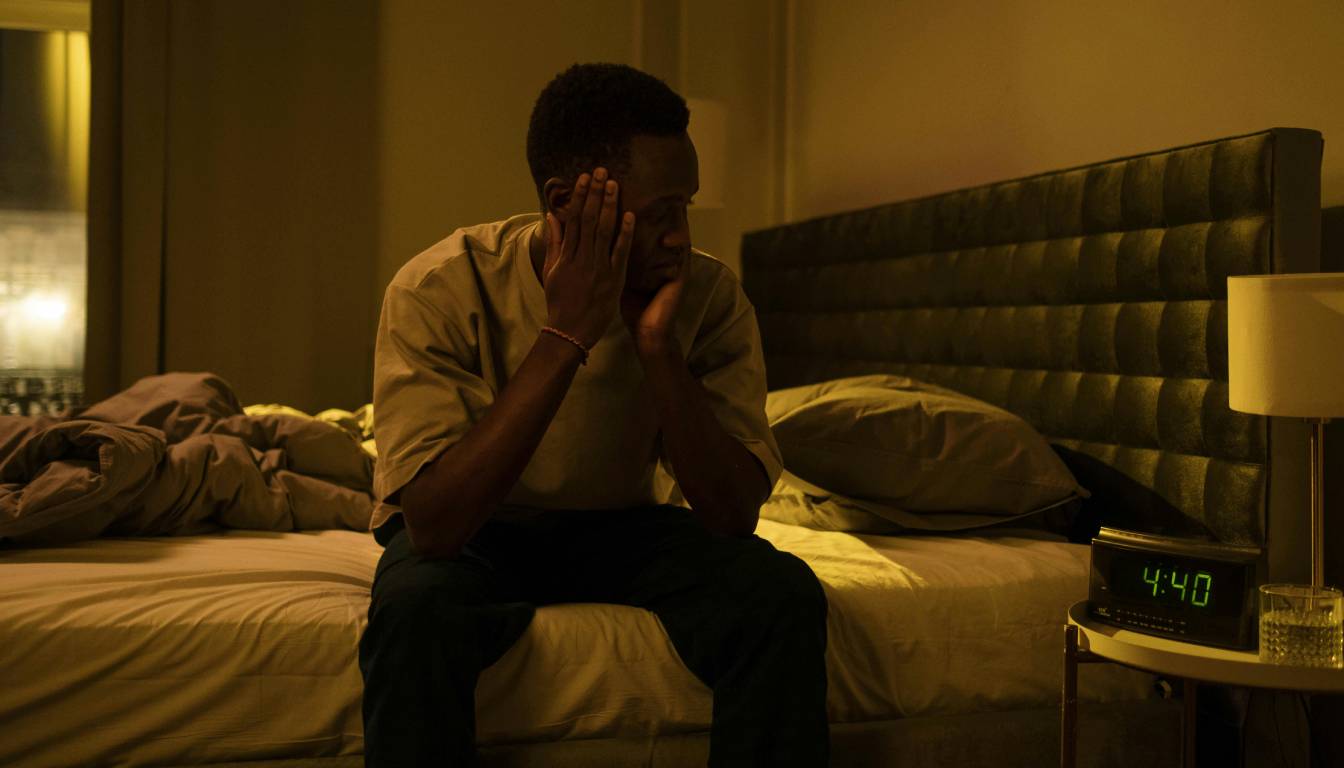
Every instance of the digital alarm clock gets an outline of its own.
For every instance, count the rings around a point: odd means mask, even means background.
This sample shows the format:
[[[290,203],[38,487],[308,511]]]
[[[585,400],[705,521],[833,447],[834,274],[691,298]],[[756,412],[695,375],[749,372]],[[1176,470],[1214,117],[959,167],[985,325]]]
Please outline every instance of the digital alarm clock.
[[[1247,650],[1257,648],[1257,589],[1265,580],[1266,560],[1262,548],[1140,533],[1102,527],[1092,542],[1089,594],[1089,614],[1094,619],[1130,630],[1200,644]]]

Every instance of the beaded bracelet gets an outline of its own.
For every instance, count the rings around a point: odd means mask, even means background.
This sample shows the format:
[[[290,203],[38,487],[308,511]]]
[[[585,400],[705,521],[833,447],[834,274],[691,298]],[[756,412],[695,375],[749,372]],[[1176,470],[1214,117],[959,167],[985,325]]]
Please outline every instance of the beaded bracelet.
[[[581,342],[576,338],[568,334],[553,327],[548,326],[540,328],[541,332],[550,333],[559,337],[571,343],[581,351],[583,357],[580,364],[587,365],[589,354],[589,349]]]

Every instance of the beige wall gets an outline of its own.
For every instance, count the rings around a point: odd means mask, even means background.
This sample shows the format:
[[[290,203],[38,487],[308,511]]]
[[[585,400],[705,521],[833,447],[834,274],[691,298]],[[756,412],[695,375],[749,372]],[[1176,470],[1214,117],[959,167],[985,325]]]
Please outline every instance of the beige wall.
[[[490,3],[440,2],[436,0],[386,0],[380,4],[379,247],[377,257],[376,304],[387,283],[404,262],[457,227],[498,219],[537,207],[524,153],[527,123],[535,97],[553,76],[575,61],[612,61],[641,66],[689,97],[712,98],[726,106],[729,149],[735,157],[726,186],[727,205],[720,209],[693,211],[691,223],[696,244],[735,266],[741,231],[773,224],[770,100],[772,8],[780,3],[763,0],[723,3],[709,0],[577,0],[553,4],[512,0]]]
[[[377,258],[376,303],[380,307],[384,288],[403,263],[456,228],[538,209],[524,153],[528,120],[535,97],[553,76],[576,61],[629,61],[634,51],[634,4],[629,0],[569,0],[556,4],[506,0],[491,2],[441,2],[437,0],[386,0],[380,4],[379,202],[380,236]]]
[[[1309,127],[1324,133],[1323,205],[1344,205],[1344,99],[1339,98],[1344,74],[1344,3],[1334,0],[1263,2],[1256,0],[1139,0],[1122,4],[1110,0],[985,2],[978,0],[920,0],[916,2],[796,0],[792,56],[794,74],[789,182],[790,218],[802,218],[1276,126]]]
[[[743,232],[780,223],[780,178],[776,152],[783,140],[782,122],[774,118],[782,109],[776,84],[783,33],[783,4],[769,0],[740,0],[731,4],[713,0],[687,0],[683,6],[680,73],[670,83],[688,98],[711,99],[723,106],[726,145],[721,208],[691,208],[690,215],[694,244],[740,272],[740,240]],[[696,115],[690,116],[694,129]]]
[[[490,4],[412,0],[385,0],[380,6],[380,233],[375,300],[400,264],[459,225],[489,220],[533,205],[522,145],[532,100],[551,75],[575,60],[609,60],[636,64],[661,77],[685,96],[714,99],[726,107],[729,154],[724,208],[692,211],[694,242],[738,269],[740,236],[745,231],[773,224],[1276,126],[1302,126],[1323,131],[1327,142],[1323,181],[1323,204],[1344,205],[1344,150],[1334,149],[1335,137],[1344,143],[1344,100],[1332,97],[1344,68],[1344,1],[1294,0],[1273,5],[1251,0],[1113,3],[1109,0],[982,2],[975,0],[741,0],[583,0],[553,5],[519,0]]]

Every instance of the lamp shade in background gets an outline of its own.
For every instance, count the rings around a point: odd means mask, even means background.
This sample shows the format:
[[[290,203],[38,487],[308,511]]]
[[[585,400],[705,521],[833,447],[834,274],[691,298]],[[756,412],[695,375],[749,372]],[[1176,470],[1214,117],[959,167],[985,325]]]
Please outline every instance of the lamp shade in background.
[[[1312,418],[1344,418],[1344,272],[1228,277],[1228,327],[1229,405],[1234,410],[1265,415]]]
[[[725,105],[718,101],[699,98],[687,98],[686,102],[690,112],[688,133],[696,149],[698,159],[700,188],[694,198],[696,208],[724,208],[727,141],[727,121]]]

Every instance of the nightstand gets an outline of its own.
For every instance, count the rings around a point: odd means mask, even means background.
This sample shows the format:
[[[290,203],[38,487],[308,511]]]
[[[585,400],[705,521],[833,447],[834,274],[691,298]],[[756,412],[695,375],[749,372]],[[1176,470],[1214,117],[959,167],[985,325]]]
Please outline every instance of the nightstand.
[[[1078,663],[1111,662],[1183,680],[1184,706],[1182,721],[1182,765],[1188,768],[1195,766],[1195,737],[1197,686],[1199,682],[1315,693],[1344,693],[1344,670],[1261,664],[1256,651],[1239,651],[1193,644],[1131,631],[1094,621],[1087,613],[1088,601],[1079,601],[1069,609],[1065,631],[1064,676],[1061,705],[1061,740],[1060,765],[1064,768],[1075,768],[1077,745],[1077,667]]]

